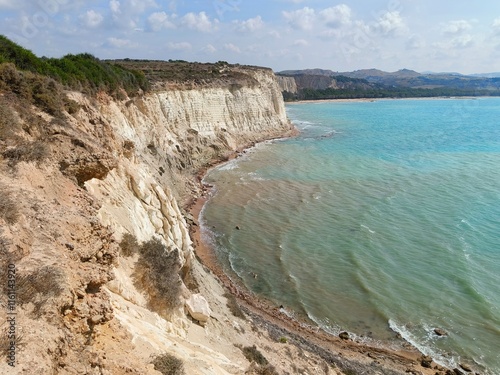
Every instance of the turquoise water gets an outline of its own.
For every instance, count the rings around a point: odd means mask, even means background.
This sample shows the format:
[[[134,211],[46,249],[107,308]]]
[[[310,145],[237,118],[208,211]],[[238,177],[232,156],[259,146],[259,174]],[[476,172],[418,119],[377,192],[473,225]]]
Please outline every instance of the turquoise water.
[[[212,170],[204,181],[214,184],[216,191],[203,210],[204,236],[212,242],[222,264],[252,291],[268,298],[297,316],[307,317],[332,334],[347,329],[360,340],[396,346],[396,332],[443,365],[454,366],[465,361],[483,373],[500,375],[500,98],[453,100],[383,100],[371,102],[345,102],[292,104],[287,107],[288,115],[302,132],[297,138],[261,144],[237,159]],[[446,337],[438,337],[432,332],[438,326],[449,333]]]

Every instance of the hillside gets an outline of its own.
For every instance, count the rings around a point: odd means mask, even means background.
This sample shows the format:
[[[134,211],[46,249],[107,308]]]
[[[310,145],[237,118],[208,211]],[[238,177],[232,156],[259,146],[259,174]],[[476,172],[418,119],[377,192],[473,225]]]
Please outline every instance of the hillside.
[[[43,59],[3,38],[0,50],[0,267],[8,272],[2,273],[0,355],[1,374],[307,374],[360,374],[373,371],[386,374],[421,373],[427,375],[446,370],[430,362],[411,347],[400,351],[368,346],[343,338],[332,336],[286,316],[270,302],[255,298],[224,274],[199,262],[202,247],[197,217],[190,214],[210,195],[210,188],[200,183],[200,176],[210,165],[237,156],[242,149],[263,140],[295,133],[287,118],[277,79],[271,69],[225,64],[192,64],[185,62],[131,61],[102,61],[88,54],[66,56],[60,59]]]
[[[401,97],[467,96],[495,96],[500,95],[500,78],[486,76],[467,76],[448,73],[423,74],[407,69],[403,69],[396,72],[386,72],[375,69],[368,69],[349,72],[334,72],[330,70],[312,69],[305,70],[283,71],[277,75],[293,78],[298,86],[295,93],[285,92],[285,99],[291,100],[302,99],[368,98]],[[342,84],[338,84],[340,80]]]

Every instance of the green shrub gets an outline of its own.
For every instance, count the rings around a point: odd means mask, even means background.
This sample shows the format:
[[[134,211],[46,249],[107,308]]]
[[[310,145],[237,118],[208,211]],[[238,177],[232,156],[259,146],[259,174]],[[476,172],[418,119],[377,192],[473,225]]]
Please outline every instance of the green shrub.
[[[184,368],[184,364],[182,360],[168,353],[164,353],[155,357],[152,362],[155,369],[164,375],[185,375]]]
[[[75,101],[64,96],[63,98],[63,102],[64,108],[69,114],[74,114],[78,112],[80,110],[81,106]]]
[[[21,78],[22,74],[15,72],[15,67],[22,71],[34,73],[35,75],[49,77],[65,85],[70,88],[94,94],[102,89],[112,95],[122,95],[119,90],[123,89],[129,95],[134,95],[149,89],[149,83],[143,72],[131,70],[116,64],[110,64],[102,61],[88,53],[84,53],[75,55],[69,54],[61,58],[39,58],[30,51],[18,45],[0,34],[0,63],[7,66],[0,70],[0,81],[8,84],[24,82]],[[41,98],[44,105],[47,98]],[[17,84],[17,90],[22,88]],[[14,69],[11,68],[14,63]]]

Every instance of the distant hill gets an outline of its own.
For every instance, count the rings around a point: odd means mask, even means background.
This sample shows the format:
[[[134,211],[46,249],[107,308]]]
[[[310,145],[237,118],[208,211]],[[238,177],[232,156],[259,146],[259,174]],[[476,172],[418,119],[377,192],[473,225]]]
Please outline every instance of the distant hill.
[[[481,74],[468,76],[455,73],[421,73],[407,69],[402,69],[395,72],[387,72],[376,69],[366,69],[349,72],[335,72],[331,70],[317,69],[307,69],[303,70],[290,70],[279,72],[278,75],[293,77],[297,83],[297,94],[285,96],[287,100],[314,98],[335,98],[366,97],[370,98],[383,97],[410,97],[443,96],[500,96],[500,73]]]
[[[493,73],[489,73],[473,74],[470,76],[476,77],[493,78],[499,78],[500,76],[500,72],[495,72]]]

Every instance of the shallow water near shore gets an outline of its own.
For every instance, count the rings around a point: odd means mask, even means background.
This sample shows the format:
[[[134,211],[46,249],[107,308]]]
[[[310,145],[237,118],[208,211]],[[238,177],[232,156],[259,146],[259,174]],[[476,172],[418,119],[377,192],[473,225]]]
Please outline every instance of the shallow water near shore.
[[[260,144],[241,157],[213,169],[205,178],[205,182],[215,185],[215,192],[202,211],[202,233],[213,246],[223,267],[232,272],[252,291],[269,299],[300,316],[306,316],[328,331],[336,334],[341,330],[348,330],[360,339],[391,344],[397,333],[441,364],[455,367],[462,361],[487,374],[500,374],[500,167],[500,97],[456,100],[383,100],[371,102],[291,104],[287,106],[288,115],[302,132],[296,138]],[[449,334],[439,338],[433,331],[437,326]]]

